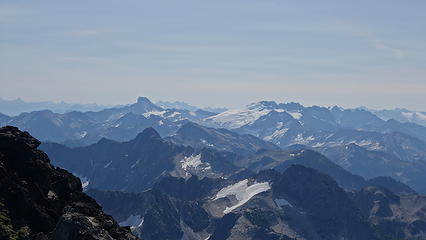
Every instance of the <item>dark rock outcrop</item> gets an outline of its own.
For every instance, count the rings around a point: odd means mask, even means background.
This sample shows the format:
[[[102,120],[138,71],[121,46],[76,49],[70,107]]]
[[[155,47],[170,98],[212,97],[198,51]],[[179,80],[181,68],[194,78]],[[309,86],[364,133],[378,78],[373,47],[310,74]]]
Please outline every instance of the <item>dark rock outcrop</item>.
[[[45,153],[36,148],[41,144],[38,140],[14,127],[7,126],[0,129],[0,239],[33,239],[46,240],[50,239],[67,240],[82,239],[86,240],[103,239],[137,239],[130,232],[128,228],[119,227],[113,218],[103,213],[101,207],[90,197],[83,193],[80,180],[65,170],[53,167]]]
[[[379,186],[368,186],[354,194],[353,197],[354,201],[358,206],[365,218],[368,219],[378,239],[387,239],[391,240],[408,239],[426,239],[426,196],[410,195],[398,196],[390,191]]]
[[[389,190],[398,195],[415,195],[418,193],[417,192],[405,184],[394,179],[390,177],[377,177],[367,181],[366,184],[368,186],[377,186],[385,188]]]

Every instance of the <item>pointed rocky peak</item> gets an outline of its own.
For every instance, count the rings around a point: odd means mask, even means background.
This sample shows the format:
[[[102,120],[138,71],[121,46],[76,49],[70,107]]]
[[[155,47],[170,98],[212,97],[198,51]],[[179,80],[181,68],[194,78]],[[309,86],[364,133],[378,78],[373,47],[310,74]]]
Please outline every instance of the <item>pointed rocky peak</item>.
[[[136,140],[156,139],[162,139],[158,132],[153,128],[151,127],[147,127],[143,132],[139,133],[135,139]]]
[[[118,143],[116,141],[103,137],[97,142],[97,145],[106,145]]]
[[[137,104],[154,104],[146,97],[138,97],[137,102]]]
[[[138,114],[144,113],[152,111],[160,111],[164,110],[160,107],[151,102],[148,98],[144,97],[139,97],[137,100],[137,102],[131,105],[130,106],[131,111]]]
[[[206,134],[205,127],[202,126],[198,124],[192,122],[188,122],[178,129],[177,134],[182,135],[188,135],[186,134],[195,135],[202,135]]]

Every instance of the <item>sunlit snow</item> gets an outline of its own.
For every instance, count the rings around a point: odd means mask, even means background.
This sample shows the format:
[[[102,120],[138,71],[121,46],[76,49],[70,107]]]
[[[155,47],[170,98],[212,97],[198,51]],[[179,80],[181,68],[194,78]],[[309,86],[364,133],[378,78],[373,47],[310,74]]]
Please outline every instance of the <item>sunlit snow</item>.
[[[181,167],[186,171],[191,167],[195,168],[202,164],[201,159],[201,154],[197,154],[199,155],[192,155],[188,157],[186,157],[180,161],[181,163]]]
[[[303,117],[302,113],[298,112],[288,112],[292,117],[298,120],[301,119],[302,115]]]
[[[216,195],[214,199],[215,200],[227,197],[228,196],[235,196],[238,201],[238,203],[230,207],[225,207],[224,214],[230,213],[235,209],[243,205],[256,195],[263,192],[267,191],[271,188],[268,182],[259,183],[255,183],[249,186],[248,185],[248,180],[246,179],[239,182],[221,189]]]
[[[167,112],[165,111],[152,111],[144,113],[142,115],[147,118],[151,116],[152,115],[156,115],[162,117],[164,117],[164,114]]]
[[[131,230],[135,235],[140,236],[141,234],[141,229],[143,225],[144,221],[144,218],[140,215],[130,215],[126,220],[119,223],[120,226],[130,226]]]
[[[268,141],[272,141],[271,140],[279,138],[285,135],[285,134],[288,130],[288,128],[284,128],[274,131],[274,133],[269,136],[264,137],[264,140]]]
[[[271,109],[265,109],[263,105],[255,103],[257,104],[252,104],[243,109],[229,110],[208,118],[205,120],[211,121],[220,125],[224,127],[231,128],[238,128],[248,124],[252,124],[261,117],[271,112]]]

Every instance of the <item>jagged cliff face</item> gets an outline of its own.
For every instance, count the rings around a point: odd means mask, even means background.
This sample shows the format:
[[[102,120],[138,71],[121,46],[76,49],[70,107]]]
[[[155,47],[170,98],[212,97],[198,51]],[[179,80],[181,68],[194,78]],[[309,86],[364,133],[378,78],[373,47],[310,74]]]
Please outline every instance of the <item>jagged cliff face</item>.
[[[80,180],[65,170],[53,167],[45,153],[36,148],[41,144],[38,140],[32,137],[26,132],[22,132],[14,127],[2,127],[0,131],[0,239],[37,239],[41,240],[56,239],[64,240],[79,239],[137,239],[130,233],[130,229],[119,227],[113,218],[103,213],[101,207],[90,197],[83,193]]]

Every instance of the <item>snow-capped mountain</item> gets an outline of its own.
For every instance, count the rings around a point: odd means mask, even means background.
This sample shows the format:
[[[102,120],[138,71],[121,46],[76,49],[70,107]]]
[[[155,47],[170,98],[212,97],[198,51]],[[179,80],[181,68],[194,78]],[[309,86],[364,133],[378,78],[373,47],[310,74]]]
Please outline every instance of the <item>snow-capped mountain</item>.
[[[384,120],[388,120],[393,119],[402,122],[406,122],[418,124],[424,126],[426,126],[426,112],[415,111],[407,110],[409,109],[398,108],[390,110],[376,110],[364,108],[373,113],[379,117]]]
[[[29,131],[36,137],[43,141],[47,141],[65,143],[71,146],[81,146],[95,143],[104,137],[114,140],[121,141],[131,140],[139,133],[148,127],[153,127],[163,136],[168,136],[172,134],[181,126],[188,121],[199,122],[203,119],[216,114],[201,110],[192,111],[179,109],[164,109],[154,104],[148,99],[144,97],[139,97],[136,103],[120,107],[110,108],[104,109],[100,111],[80,112],[76,111],[65,113],[57,113],[47,110],[25,113],[12,117],[0,114],[0,126],[11,125],[16,126],[23,130]]]
[[[278,104],[274,102],[268,102],[264,101],[251,104],[244,108],[235,110],[229,110],[205,119],[206,124],[214,125],[227,128],[237,132],[251,134],[263,139],[284,147],[295,144],[302,144],[316,147],[334,144],[344,144],[353,142],[365,146],[371,149],[383,147],[378,145],[377,140],[371,138],[375,134],[379,137],[383,134],[390,134],[394,132],[399,132],[426,142],[426,127],[409,123],[403,123],[393,120],[384,121],[369,111],[358,109],[347,110],[337,107],[330,108],[314,106],[310,107],[305,107],[296,103]],[[341,133],[350,133],[346,135]]]

